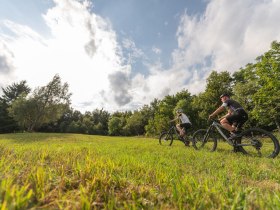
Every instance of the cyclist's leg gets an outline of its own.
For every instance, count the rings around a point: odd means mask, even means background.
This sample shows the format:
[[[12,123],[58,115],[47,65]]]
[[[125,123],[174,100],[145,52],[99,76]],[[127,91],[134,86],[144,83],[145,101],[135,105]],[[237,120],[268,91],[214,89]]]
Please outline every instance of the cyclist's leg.
[[[231,132],[233,132],[235,130],[233,126],[232,127],[233,122],[232,118],[234,117],[231,115],[230,116],[223,118],[220,122],[223,127],[227,130]]]
[[[232,141],[233,141],[233,150],[234,152],[238,152],[240,150],[234,145],[240,144],[240,140],[237,138],[239,138],[239,134],[236,130],[237,122],[239,118],[238,114],[236,113],[234,113],[221,120],[221,125],[230,132],[230,136],[227,138]]]
[[[184,126],[182,129],[182,136],[183,134],[182,138],[184,141],[185,146],[189,146],[190,144],[190,142],[187,138],[186,128]]]
[[[184,137],[184,131],[181,125],[182,124],[176,124],[176,127],[179,132],[180,136],[180,137]]]
[[[189,123],[184,123],[186,124],[182,124],[183,129],[182,129],[184,133],[184,137],[183,137],[185,140],[185,145],[188,146],[190,145],[190,141],[187,137],[187,132],[190,127],[191,129],[191,124]]]

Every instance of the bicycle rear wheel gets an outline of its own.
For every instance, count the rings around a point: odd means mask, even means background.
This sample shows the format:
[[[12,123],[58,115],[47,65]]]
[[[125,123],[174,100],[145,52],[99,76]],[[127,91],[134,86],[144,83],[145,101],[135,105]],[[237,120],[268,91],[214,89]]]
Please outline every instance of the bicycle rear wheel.
[[[279,142],[275,136],[271,133],[259,128],[251,128],[241,133],[241,146],[239,150],[240,151],[245,154],[247,154],[253,156],[272,158],[276,157],[279,153]]]
[[[173,142],[173,135],[167,132],[164,132],[160,135],[159,140],[159,144],[165,146],[171,146]]]
[[[207,132],[207,130],[205,129],[199,129],[201,130],[197,130],[193,135],[193,145],[195,149],[200,150],[204,150],[212,152],[216,150],[217,146],[217,140],[215,136],[211,133],[209,133],[208,137],[205,142],[204,139]]]

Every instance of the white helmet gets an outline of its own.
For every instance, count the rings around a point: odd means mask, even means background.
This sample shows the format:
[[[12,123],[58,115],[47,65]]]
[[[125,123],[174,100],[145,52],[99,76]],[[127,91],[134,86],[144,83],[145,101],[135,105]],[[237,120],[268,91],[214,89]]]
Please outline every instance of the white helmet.
[[[181,108],[179,109],[178,110],[177,108],[176,113],[182,113],[183,111]]]

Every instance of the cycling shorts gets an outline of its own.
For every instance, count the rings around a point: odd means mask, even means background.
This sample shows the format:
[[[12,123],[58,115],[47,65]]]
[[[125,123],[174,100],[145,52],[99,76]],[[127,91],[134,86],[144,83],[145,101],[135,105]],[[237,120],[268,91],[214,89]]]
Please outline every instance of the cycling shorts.
[[[190,123],[182,123],[181,122],[180,127],[185,128],[185,130],[186,130],[192,127],[192,124]]]
[[[226,117],[227,121],[232,125],[232,124],[236,123],[238,128],[241,128],[244,123],[248,120],[248,115],[245,111],[244,109],[239,109],[237,110],[236,110],[230,115]]]

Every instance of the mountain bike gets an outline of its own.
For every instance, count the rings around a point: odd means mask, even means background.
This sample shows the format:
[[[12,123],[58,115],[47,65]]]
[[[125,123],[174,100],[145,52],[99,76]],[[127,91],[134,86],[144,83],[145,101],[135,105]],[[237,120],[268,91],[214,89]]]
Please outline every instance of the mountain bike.
[[[175,138],[182,142],[187,146],[189,146],[190,142],[192,142],[192,138],[188,131],[187,133],[188,134],[183,137],[181,137],[175,125],[173,124],[172,123],[170,127],[167,131],[163,131],[160,136],[159,139],[159,144],[165,146],[171,146],[173,142],[174,138],[174,134],[175,136]],[[185,131],[185,128],[182,129]]]
[[[232,139],[226,135],[226,130],[222,126],[217,120],[212,120],[212,122],[208,129],[201,129],[196,131],[193,136],[193,142],[197,149],[204,149],[212,152],[216,150],[218,142],[216,137],[219,136],[224,140],[230,145],[232,146],[235,152],[240,152],[247,155],[263,157],[271,158],[275,158],[279,153],[279,142],[277,138],[271,133],[263,129],[259,128],[250,128],[243,131],[236,135],[236,137]]]

